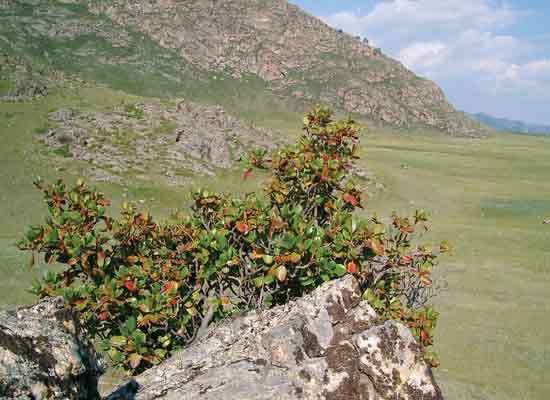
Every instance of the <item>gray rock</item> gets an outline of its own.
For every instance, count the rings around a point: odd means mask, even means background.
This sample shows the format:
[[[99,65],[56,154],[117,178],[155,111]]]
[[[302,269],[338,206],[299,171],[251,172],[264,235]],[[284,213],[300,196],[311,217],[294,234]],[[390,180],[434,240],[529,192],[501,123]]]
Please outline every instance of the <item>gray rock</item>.
[[[373,309],[361,299],[361,294],[356,280],[349,276],[341,280],[329,282],[305,297],[270,310],[249,312],[212,328],[207,335],[170,359],[138,376],[108,396],[108,400],[131,399],[233,400],[350,399],[368,400],[389,399],[442,399],[441,392],[422,356],[420,348],[407,328],[393,321],[382,323]]]
[[[63,298],[48,298],[34,306],[0,313],[0,398],[59,399],[93,399],[99,397],[97,390],[97,378],[102,373],[102,368],[90,343],[84,339],[76,321],[71,313],[64,309]]]
[[[73,158],[88,162],[92,167],[88,169],[87,176],[97,181],[121,182],[122,178],[129,172],[136,174],[139,178],[157,182],[165,177],[169,185],[189,184],[189,176],[204,175],[214,176],[218,168],[227,169],[234,167],[242,155],[252,148],[274,148],[278,140],[272,132],[242,121],[228,114],[219,106],[206,106],[181,100],[166,102],[151,99],[146,102],[119,105],[99,111],[74,110],[63,108],[49,114],[49,134],[41,137],[41,141],[52,150],[60,150],[64,153],[69,153]]]

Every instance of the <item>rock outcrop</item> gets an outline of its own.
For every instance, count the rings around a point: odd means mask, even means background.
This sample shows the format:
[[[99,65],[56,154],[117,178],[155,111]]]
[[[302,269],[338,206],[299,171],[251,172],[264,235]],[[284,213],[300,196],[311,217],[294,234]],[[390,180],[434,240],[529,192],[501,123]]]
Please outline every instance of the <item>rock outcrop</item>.
[[[429,366],[423,359],[421,349],[405,326],[393,321],[381,321],[375,311],[362,299],[358,284],[352,276],[328,283],[307,296],[269,310],[253,311],[226,321],[210,329],[209,333],[170,359],[134,378],[108,396],[107,400],[156,399],[293,400],[297,399],[368,400],[440,400],[442,395]],[[59,399],[98,399],[97,380],[102,368],[89,342],[84,339],[72,314],[65,310],[61,297],[43,300],[36,306],[0,313],[0,398]]]
[[[238,400],[332,399],[336,400],[387,399],[442,400],[441,392],[421,354],[421,350],[407,328],[393,321],[382,322],[372,308],[363,300],[356,281],[350,276],[341,280],[328,283],[301,299],[261,312],[252,312],[225,322],[214,328],[203,338],[160,365],[136,377],[109,396],[109,400],[135,399]]]
[[[235,166],[238,159],[250,149],[260,147],[273,149],[279,139],[270,131],[239,120],[228,113],[222,107],[202,105],[179,99],[160,101],[152,99],[146,102],[125,103],[99,111],[82,111],[70,109],[59,109],[49,114],[48,128],[41,137],[42,141],[57,154],[87,162],[92,166],[90,176],[96,180],[122,182],[122,177],[129,173],[156,181],[165,180],[171,185],[182,185],[188,183],[199,174],[213,176],[218,169],[227,169]]]
[[[49,298],[34,306],[0,313],[0,399],[93,399],[99,397],[97,390],[97,380],[102,370],[92,346],[83,336],[73,315],[64,308],[63,298]]]

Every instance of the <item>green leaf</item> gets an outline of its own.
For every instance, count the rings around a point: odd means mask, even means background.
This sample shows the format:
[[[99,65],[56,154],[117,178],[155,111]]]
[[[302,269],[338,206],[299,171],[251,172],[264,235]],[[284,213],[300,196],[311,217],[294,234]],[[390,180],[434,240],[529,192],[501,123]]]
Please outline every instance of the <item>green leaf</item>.
[[[264,277],[262,276],[254,279],[254,284],[257,288],[261,288],[263,286],[264,282]]]
[[[124,354],[119,351],[115,349],[111,349],[108,353],[109,357],[116,363],[122,363],[125,359],[125,358]]]
[[[132,353],[129,357],[128,355],[128,362],[130,366],[134,369],[137,369],[141,362],[142,358],[142,356],[136,353]]]
[[[301,286],[310,286],[314,284],[314,279],[309,277],[301,277],[299,278]]]
[[[336,264],[334,267],[334,272],[336,275],[336,276],[340,277],[344,276],[347,272],[347,270],[345,266],[341,264]]]
[[[101,340],[98,345],[98,349],[101,351],[108,351],[110,348],[110,341],[107,339],[103,339],[105,340]]]
[[[129,333],[131,334],[135,331],[137,326],[136,324],[136,320],[134,316],[130,316],[132,317],[128,318],[126,326]]]
[[[166,357],[167,351],[163,349],[155,349],[154,352],[160,359],[164,359]]]
[[[263,301],[264,305],[266,308],[270,308],[273,304],[273,296],[270,294],[268,294],[264,296],[264,300]]]
[[[125,345],[127,341],[126,337],[122,336],[114,336],[110,338],[110,345],[113,347],[121,347]]]
[[[262,258],[263,262],[268,265],[271,265],[273,262],[273,257],[270,255],[263,255]]]
[[[132,335],[132,338],[137,348],[138,347],[144,345],[146,342],[146,334],[140,330],[135,330]]]

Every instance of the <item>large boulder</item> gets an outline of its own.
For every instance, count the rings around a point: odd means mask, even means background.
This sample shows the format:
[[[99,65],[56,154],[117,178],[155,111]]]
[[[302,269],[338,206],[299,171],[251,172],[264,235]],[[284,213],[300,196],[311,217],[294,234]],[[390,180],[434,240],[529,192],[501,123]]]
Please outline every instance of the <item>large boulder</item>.
[[[405,326],[393,321],[382,322],[372,308],[362,300],[357,281],[349,275],[344,279],[327,283],[309,295],[273,309],[259,312],[254,311],[224,322],[210,330],[208,334],[170,359],[134,378],[108,396],[108,400],[137,399],[212,400],[216,399],[233,400],[356,399],[360,400],[390,399],[433,400],[442,399],[442,395],[429,367],[423,359],[421,349]]]
[[[102,370],[92,346],[84,337],[73,315],[65,309],[63,298],[48,298],[34,306],[0,313],[0,398],[43,399],[94,399],[99,397],[97,390],[97,380]]]

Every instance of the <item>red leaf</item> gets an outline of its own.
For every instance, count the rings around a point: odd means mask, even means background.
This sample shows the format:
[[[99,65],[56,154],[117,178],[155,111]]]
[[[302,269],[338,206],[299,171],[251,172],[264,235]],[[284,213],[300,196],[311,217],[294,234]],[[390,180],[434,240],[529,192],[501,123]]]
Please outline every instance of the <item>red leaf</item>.
[[[432,286],[433,283],[431,279],[427,276],[422,276],[421,278],[421,282],[426,286]]]
[[[77,263],[77,259],[73,258],[69,259],[71,260],[68,260],[67,264],[70,266],[72,266],[76,264]]]
[[[174,299],[170,300],[168,304],[171,306],[173,306],[177,304],[178,302],[178,298],[172,298]]]
[[[279,282],[283,282],[286,280],[288,272],[285,266],[280,266],[277,271],[277,275],[276,275]]]
[[[161,290],[162,293],[168,293],[174,290],[177,290],[179,285],[178,284],[176,281],[170,281],[166,283],[165,283]]]
[[[252,171],[253,170],[249,169],[245,171],[243,175],[243,180],[247,180],[252,175]]]
[[[421,333],[421,341],[424,342],[424,343],[428,341],[428,336],[426,332],[427,331],[422,330]]]
[[[401,257],[400,262],[401,265],[409,265],[412,261],[412,257],[407,255],[405,255]]]
[[[135,369],[139,366],[140,362],[141,364],[142,356],[136,353],[132,353],[128,358],[130,365],[133,369]]]
[[[240,233],[245,234],[248,232],[249,228],[246,222],[242,221],[238,221],[236,224],[236,228]]]
[[[370,240],[369,238],[369,245],[375,254],[379,256],[384,256],[385,252],[385,250],[384,246],[379,240],[375,238],[371,238]]]
[[[138,262],[139,261],[139,257],[135,256],[128,256],[127,258],[127,262],[131,264],[134,264]]]
[[[325,160],[321,174],[320,180],[323,182],[328,182],[330,179],[330,175],[329,177],[330,171],[330,170],[327,162]]]
[[[354,261],[350,261],[347,265],[347,272],[351,274],[354,274],[358,272],[358,268]]]
[[[103,321],[107,320],[108,316],[106,312],[102,312],[99,314],[99,318],[102,322]]]
[[[132,292],[135,291],[135,286],[133,281],[129,280],[126,280],[128,281],[125,281],[124,285],[128,291]]]
[[[343,200],[348,203],[354,206],[356,206],[360,203],[359,202],[356,198],[356,197],[348,193],[347,193],[343,195]]]
[[[251,258],[255,260],[257,259],[261,259],[264,255],[265,254],[257,253],[255,249],[254,249],[252,253],[251,254]]]

